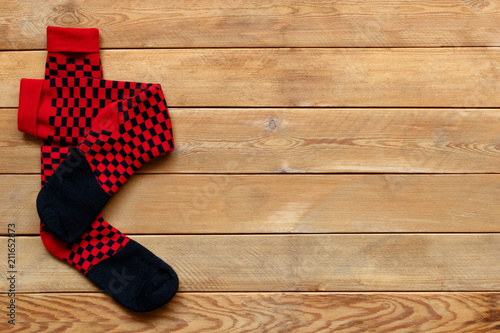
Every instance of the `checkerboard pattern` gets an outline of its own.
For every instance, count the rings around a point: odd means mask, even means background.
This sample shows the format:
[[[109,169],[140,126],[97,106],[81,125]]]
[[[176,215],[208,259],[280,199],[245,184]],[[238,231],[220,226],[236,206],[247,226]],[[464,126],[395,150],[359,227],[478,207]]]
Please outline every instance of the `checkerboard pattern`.
[[[85,77],[102,78],[102,69],[101,62],[99,57],[91,58],[73,58],[54,53],[51,53],[47,56],[45,68],[45,79],[60,77]],[[53,174],[55,170],[64,160],[69,153],[69,147],[64,140],[42,140],[41,149],[41,181],[42,187]],[[70,142],[76,145],[74,137]],[[88,124],[89,120],[82,121]],[[59,117],[63,116],[59,113]],[[55,124],[55,116],[54,121]]]
[[[129,238],[107,223],[99,213],[98,218],[92,224],[85,233],[81,236],[80,241],[67,245],[71,252],[70,251],[68,258],[62,258],[67,262],[79,270],[84,274],[93,266],[99,262],[113,255],[122,249],[128,242]]]
[[[138,272],[147,272],[150,284],[157,285],[156,274],[160,274],[167,279],[159,292],[155,291],[148,293],[146,301],[142,302],[144,298],[143,290],[139,289],[136,293],[116,293],[112,295],[119,303],[132,310],[144,312],[153,310],[158,306],[167,302],[176,293],[178,286],[178,278],[172,268],[146,249],[119,232],[105,221],[99,213],[96,219],[86,230],[79,240],[71,244],[63,241],[50,232],[44,224],[40,222],[40,234],[44,245],[50,253],[75,267],[97,285],[106,288],[109,281],[106,275],[110,266],[121,269],[126,267]],[[59,127],[48,140],[42,140],[41,156],[42,187],[57,168],[76,147],[78,142],[83,141],[85,135],[89,132],[93,118],[101,112],[101,108],[115,98],[126,98],[140,93],[134,89],[145,90],[149,85],[123,83],[123,91],[115,92],[119,84],[111,83],[111,87],[103,86],[92,87],[91,95],[87,95],[88,91],[84,91],[85,95],[78,99],[74,99],[75,94],[70,95],[69,88],[61,85],[60,93],[64,101],[59,105],[54,101],[54,109],[59,108],[50,121],[53,128]],[[101,78],[102,74],[98,51],[98,30],[47,27],[47,43],[49,50],[46,65],[46,80],[54,79],[54,85],[59,78]],[[122,250],[129,253],[127,262],[113,262],[112,256]],[[46,114],[44,114],[44,130],[47,130]],[[97,98],[97,105],[87,100]],[[138,262],[133,259],[149,259]],[[106,264],[98,264],[107,259]],[[47,137],[47,131],[42,136]],[[71,125],[77,130],[70,129]]]
[[[66,248],[61,249],[54,255],[67,262],[85,274],[95,265],[101,261],[113,255],[123,248],[129,240],[127,236],[121,233],[104,220],[100,214],[78,241],[73,243],[64,243]],[[47,57],[45,78],[48,79],[66,75],[77,77],[94,77],[98,78],[102,77],[102,73],[100,65],[100,60],[98,60],[99,70],[96,66],[95,60],[81,59],[77,59],[50,55]],[[42,140],[41,149],[41,180],[42,182],[42,187],[75,146],[75,137],[70,140],[62,140],[58,141]],[[90,122],[92,115],[97,114],[97,110],[92,110],[84,115],[89,117],[80,122],[90,126]],[[48,241],[51,237],[47,237],[48,229],[41,223],[40,233],[42,237]],[[62,118],[62,114],[63,108],[57,116]],[[52,126],[58,117],[54,117]],[[64,110],[69,114],[69,108]],[[65,64],[70,66],[63,67]],[[82,133],[79,129],[77,132]]]
[[[42,187],[46,182],[54,173],[55,169],[64,161],[66,157],[70,152],[70,148],[69,146],[59,142],[52,142],[48,140],[42,140],[41,151],[41,175]]]
[[[45,68],[45,74],[46,78],[51,77],[85,77],[102,78],[102,69],[101,62],[99,57],[91,58],[73,58],[53,53],[48,55]]]
[[[157,156],[173,150],[172,128],[164,96],[159,85],[142,83],[102,80],[100,62],[92,64],[92,59],[75,59],[49,55],[47,60],[46,75],[51,87],[56,89],[56,98],[50,102],[54,111],[49,118],[49,123],[54,129],[54,134],[42,142],[41,156],[42,166],[42,187],[78,143],[84,141],[78,147],[83,153],[87,152],[96,177],[105,191],[111,195],[143,164]],[[107,223],[100,214],[87,230],[80,240],[67,246],[58,256],[85,274],[92,266],[116,253],[126,245],[129,238]],[[120,114],[119,135],[105,130],[91,131],[93,121],[102,109],[112,103],[116,103]],[[42,224],[41,234],[48,231]]]
[[[50,87],[56,89],[56,94],[57,98],[52,99],[51,106],[54,110],[53,115],[49,117],[49,124],[54,128],[54,134],[47,139],[52,141],[59,141],[72,145],[76,145],[87,133],[91,126],[93,120],[102,109],[107,105],[115,101],[130,97],[138,94],[151,86],[151,84],[119,81],[115,81],[87,78],[74,78],[53,78],[49,80]]]
[[[111,132],[94,125],[85,139],[77,148],[84,154],[101,186],[109,195],[114,194],[125,181],[141,166],[155,157],[164,154],[173,150],[174,146],[172,134],[172,127],[164,97],[160,85],[154,85],[139,94],[127,99],[117,102],[117,110],[120,121],[118,131]]]

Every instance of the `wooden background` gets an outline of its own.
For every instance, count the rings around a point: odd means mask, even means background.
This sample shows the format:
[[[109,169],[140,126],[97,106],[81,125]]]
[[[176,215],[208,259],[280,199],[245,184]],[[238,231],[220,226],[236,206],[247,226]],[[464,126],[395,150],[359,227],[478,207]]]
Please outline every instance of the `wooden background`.
[[[119,332],[124,331],[243,332],[500,332],[500,130],[500,2],[485,0],[388,1],[211,0],[191,1],[4,0],[0,6],[0,214],[4,227],[0,230],[1,308],[6,304],[6,224],[16,222],[18,235],[17,331]],[[39,140],[16,131],[19,79],[44,77],[46,25],[99,28],[105,79],[157,82],[164,87],[173,123],[177,149],[170,156],[156,159],[134,176],[109,203],[103,214],[110,223],[151,249],[179,272],[180,293],[167,306],[147,315],[124,310],[74,269],[51,256],[42,246],[34,201],[39,189]],[[0,327],[8,326],[4,314]]]

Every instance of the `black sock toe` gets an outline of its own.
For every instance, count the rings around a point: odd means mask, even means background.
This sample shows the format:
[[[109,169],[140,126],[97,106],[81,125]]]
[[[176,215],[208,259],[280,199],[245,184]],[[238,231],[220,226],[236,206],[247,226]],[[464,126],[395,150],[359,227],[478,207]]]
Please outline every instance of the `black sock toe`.
[[[146,312],[151,311],[167,303],[174,296],[178,289],[178,277],[174,270],[167,264],[143,246],[133,240],[129,240],[126,246],[120,251],[111,257],[104,260],[93,267],[87,272],[86,276],[118,302],[131,310],[139,312]]]

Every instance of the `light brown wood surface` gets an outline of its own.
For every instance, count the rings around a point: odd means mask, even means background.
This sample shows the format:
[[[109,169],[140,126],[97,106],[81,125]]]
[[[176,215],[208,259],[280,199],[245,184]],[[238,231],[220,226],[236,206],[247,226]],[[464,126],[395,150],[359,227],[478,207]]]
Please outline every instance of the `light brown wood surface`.
[[[479,48],[401,48],[397,49],[377,48],[270,48],[240,49],[172,49],[138,50],[105,50],[101,52],[105,78],[116,80],[152,82],[161,84],[167,96],[167,101],[170,107],[205,107],[209,106],[238,107],[470,107],[500,107],[500,82],[497,78],[500,73],[500,50],[496,48]],[[4,91],[0,107],[16,107],[18,103],[19,80],[24,77],[43,78],[43,67],[46,53],[41,51],[24,52],[0,52],[0,91]]]
[[[103,48],[214,47],[373,47],[458,46],[498,46],[500,35],[498,23],[500,12],[498,2],[485,0],[391,1],[376,0],[372,1],[353,0],[333,2],[325,0],[305,1],[271,0],[267,1],[219,0],[204,0],[193,2],[188,0],[151,2],[134,0],[106,2],[95,0],[79,0],[68,2],[63,0],[41,1],[32,0],[19,2],[14,0],[4,0],[2,7],[3,20],[0,24],[3,37],[0,41],[0,49],[45,49],[45,25],[84,27],[99,27],[101,31],[101,44]]]
[[[126,331],[155,332],[159,331],[184,332],[214,331],[221,332],[346,332],[405,331],[438,332],[493,332],[498,329],[495,309],[500,303],[500,295],[496,293],[308,293],[260,293],[182,293],[166,306],[150,314],[140,315],[125,310],[105,295],[84,293],[58,293],[22,294],[18,296],[20,313],[17,328],[41,332],[72,330],[80,332],[121,332]],[[0,294],[0,301],[5,304],[6,297]]]
[[[0,9],[0,224],[17,223],[17,327],[8,331],[73,332],[175,331],[196,332],[493,332],[500,331],[500,224],[499,220],[500,120],[500,6],[496,0],[375,1],[254,1],[230,0],[172,1],[5,0]],[[145,166],[116,195],[102,213],[108,221],[170,263],[180,276],[180,291],[170,304],[148,315],[125,310],[74,269],[46,252],[39,237],[35,198],[40,186],[40,140],[16,131],[20,78],[44,78],[46,25],[99,28],[105,79],[158,82],[164,89],[173,123],[176,149],[170,156],[159,158]],[[7,303],[6,259],[0,261],[0,304]],[[0,257],[7,258],[7,229],[0,230]],[[5,305],[1,307],[0,332],[8,329]]]
[[[389,291],[491,291],[500,292],[500,281],[497,276],[500,263],[500,234],[463,234],[349,234],[277,235],[153,235],[131,237],[149,249],[172,266],[179,276],[181,291]],[[73,268],[47,253],[39,237],[18,236],[16,243],[19,250],[17,266],[24,269],[18,270],[17,292],[79,292],[98,291],[97,287]],[[9,282],[5,278],[0,282],[1,290],[6,290]],[[7,248],[6,237],[1,237],[0,243],[1,248]],[[6,262],[0,264],[1,271],[7,271]],[[135,275],[129,269],[126,274]]]
[[[329,175],[137,175],[130,179],[112,199],[103,211],[105,219],[126,234],[188,234],[293,233],[434,232],[499,232],[500,226],[498,222],[499,206],[490,204],[500,197],[500,175],[395,175],[343,175],[333,177]],[[0,216],[11,222],[16,222],[17,233],[34,235],[39,233],[39,218],[33,206],[40,188],[38,175],[0,175]],[[6,230],[0,230],[1,234],[7,234]]]
[[[500,111],[496,109],[324,109],[299,108],[287,109],[271,108],[250,109],[242,108],[170,108],[170,114],[173,122],[176,147],[173,153],[166,157],[157,158],[140,169],[139,173],[318,173],[332,172],[361,173],[365,172],[388,173],[497,173],[500,169]],[[5,109],[0,111],[0,173],[39,173],[40,154],[39,139],[17,131],[17,109]]]

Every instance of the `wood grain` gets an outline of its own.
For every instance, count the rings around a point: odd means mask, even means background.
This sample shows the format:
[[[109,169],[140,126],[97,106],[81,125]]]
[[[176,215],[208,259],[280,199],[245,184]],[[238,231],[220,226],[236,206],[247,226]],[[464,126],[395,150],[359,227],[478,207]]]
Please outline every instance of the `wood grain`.
[[[4,0],[2,10],[0,49],[41,49],[45,47],[45,26],[98,27],[101,32],[101,44],[103,48],[194,47],[371,47],[460,46],[499,46],[500,30],[498,23],[500,16],[498,3],[494,1],[473,0],[405,1],[365,1],[357,0],[332,2],[327,0],[309,1],[274,0],[265,2],[236,0],[204,0],[193,2],[185,0],[172,2],[116,1],[111,5],[98,0],[78,0],[69,2],[62,0],[43,2],[34,0],[24,1],[22,6],[15,0]]]
[[[434,332],[493,332],[500,328],[498,312],[500,301],[500,293],[180,293],[167,305],[151,313],[143,314],[126,311],[107,296],[102,294],[73,294],[60,293],[56,294],[17,294],[18,313],[16,329],[41,332],[66,331],[93,332],[121,332],[125,331],[150,332],[295,332]],[[0,295],[0,300],[3,305],[9,300],[5,295]]]
[[[497,173],[500,169],[500,111],[496,109],[272,109],[234,109],[197,109],[171,108],[170,113],[172,118],[176,148],[171,155],[153,160],[137,172],[154,173],[308,173],[338,172],[357,173],[363,172],[420,173]],[[17,131],[16,109],[0,110],[0,173],[39,173],[39,140]]]
[[[498,217],[500,213],[499,205],[494,204],[500,196],[500,175],[327,175],[135,175],[112,199],[103,212],[105,219],[126,234],[155,234],[280,233],[328,233],[407,232],[500,232]],[[36,196],[40,190],[39,176],[1,175],[0,180],[0,215],[6,223],[16,222],[18,234],[39,234],[39,220],[35,207]],[[6,234],[8,230],[0,230],[0,234]]]
[[[0,222],[16,223],[17,324],[14,330],[99,332],[146,331],[197,332],[500,332],[500,226],[498,219],[500,152],[500,5],[493,0],[304,1],[183,0],[166,2],[77,0],[71,1],[3,0],[0,19]],[[73,268],[47,253],[39,236],[35,200],[39,187],[39,139],[18,133],[16,116],[20,78],[43,78],[47,25],[99,28],[105,79],[160,82],[168,100],[177,146],[174,153],[149,163],[120,190],[103,212],[110,222],[168,262],[180,274],[180,292],[166,307],[145,315],[125,310]],[[0,279],[0,304],[7,304],[7,279]],[[0,257],[6,258],[6,230],[0,230]],[[0,271],[7,272],[6,260],[1,260]],[[365,175],[335,173],[371,173]]]
[[[161,84],[166,94],[169,106],[216,107],[310,107],[500,107],[500,48],[466,48],[336,49],[313,48],[289,49],[278,48],[273,49],[166,49],[144,50],[110,50],[101,52],[105,78],[134,81],[156,82]],[[35,51],[31,52],[0,52],[0,89],[3,93],[0,107],[16,107],[20,79],[24,77],[42,78],[45,52]]]
[[[136,236],[132,237],[172,266],[179,276],[180,291],[378,291],[500,291],[498,272],[500,265],[500,234],[469,234],[375,234],[295,235],[190,235]],[[98,291],[97,287],[72,267],[47,253],[39,237],[18,236],[16,242],[18,279],[17,292],[81,292]],[[6,237],[0,237],[0,256],[6,257]],[[1,279],[0,290],[7,290],[7,279]],[[0,270],[7,271],[5,260],[0,263]]]

